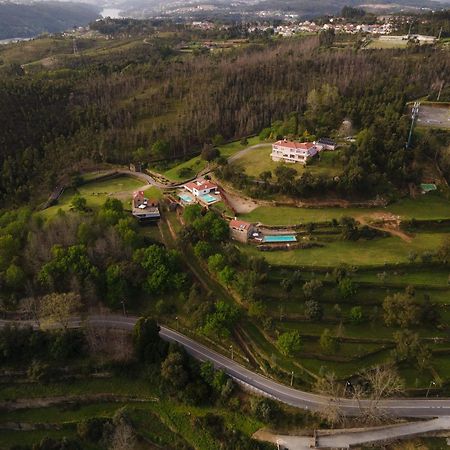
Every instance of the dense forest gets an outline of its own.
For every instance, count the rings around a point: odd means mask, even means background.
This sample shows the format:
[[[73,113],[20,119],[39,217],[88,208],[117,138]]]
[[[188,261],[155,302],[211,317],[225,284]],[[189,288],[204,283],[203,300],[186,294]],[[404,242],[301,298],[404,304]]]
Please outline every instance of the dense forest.
[[[64,173],[79,169],[82,161],[129,163],[138,148],[144,148],[145,159],[149,161],[190,154],[218,134],[227,140],[257,133],[277,120],[286,120],[292,112],[297,118],[297,131],[325,135],[337,130],[345,118],[350,119],[356,130],[368,129],[371,133],[354,161],[355,176],[360,178],[375,168],[379,178],[399,184],[406,182],[411,156],[404,151],[408,122],[406,101],[434,93],[449,70],[449,59],[442,55],[445,50],[423,47],[413,47],[407,50],[356,51],[352,47],[337,51],[319,37],[298,38],[290,40],[255,42],[224,52],[205,52],[182,53],[178,49],[186,43],[187,33],[168,32],[141,39],[118,41],[109,50],[95,51],[88,40],[79,42],[79,55],[53,53],[51,66],[36,62],[25,66],[18,56],[8,58],[8,48],[0,53],[0,86],[2,127],[0,131],[1,203],[7,198],[22,201],[28,200],[35,187],[51,190]],[[24,45],[37,45],[38,41]],[[383,147],[376,147],[381,140]]]
[[[7,2],[5,3],[0,3],[0,39],[33,37],[46,32],[50,33],[61,32],[74,26],[86,25],[93,20],[98,17],[99,9],[93,5],[65,2],[39,2],[28,4],[19,4]]]

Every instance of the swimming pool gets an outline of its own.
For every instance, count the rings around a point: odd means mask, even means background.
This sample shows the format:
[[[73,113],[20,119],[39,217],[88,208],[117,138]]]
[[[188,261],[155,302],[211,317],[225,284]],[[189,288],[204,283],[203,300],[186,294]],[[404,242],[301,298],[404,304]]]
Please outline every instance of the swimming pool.
[[[214,202],[218,199],[217,198],[209,194],[203,194],[205,195],[201,195],[200,197],[205,203],[209,204]]]
[[[294,235],[267,235],[263,237],[263,242],[268,243],[273,243],[292,242],[296,242],[297,240],[296,236]]]
[[[179,197],[183,202],[188,203],[192,203],[194,201],[193,197],[187,194],[179,194]]]

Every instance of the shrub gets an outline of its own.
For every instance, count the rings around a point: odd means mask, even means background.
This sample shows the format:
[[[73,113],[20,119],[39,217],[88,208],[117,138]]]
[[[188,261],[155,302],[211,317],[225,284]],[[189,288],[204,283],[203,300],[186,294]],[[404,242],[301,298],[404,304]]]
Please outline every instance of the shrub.
[[[323,309],[322,307],[317,301],[313,300],[309,300],[305,302],[305,306],[304,310],[305,316],[308,320],[320,320],[323,316]]]
[[[291,332],[286,332],[282,334],[278,337],[277,344],[278,347],[281,352],[282,353],[287,356],[291,356],[300,350],[302,346],[301,337],[298,331],[289,331]]]
[[[350,309],[350,319],[354,324],[358,324],[362,322],[363,320],[363,311],[361,306],[356,306]]]
[[[104,431],[104,427],[106,423],[111,423],[111,419],[101,418],[90,418],[77,424],[77,433],[80,438],[87,441],[94,443],[98,443],[102,439]]]

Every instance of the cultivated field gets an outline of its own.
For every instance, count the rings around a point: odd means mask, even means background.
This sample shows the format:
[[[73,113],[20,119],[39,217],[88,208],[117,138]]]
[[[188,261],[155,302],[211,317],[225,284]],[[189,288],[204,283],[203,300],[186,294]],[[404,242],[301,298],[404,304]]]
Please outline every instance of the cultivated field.
[[[216,447],[217,443],[208,431],[195,425],[195,419],[211,412],[222,416],[226,426],[243,432],[250,436],[264,424],[257,420],[241,413],[215,407],[197,407],[176,402],[167,397],[160,397],[158,387],[147,378],[131,375],[113,376],[99,380],[86,376],[74,381],[43,383],[9,383],[2,386],[0,401],[19,399],[26,399],[31,405],[36,397],[44,399],[59,397],[60,405],[45,407],[34,406],[22,410],[0,413],[1,423],[19,422],[24,424],[24,429],[17,431],[3,429],[0,435],[0,448],[8,449],[14,446],[33,445],[46,436],[56,439],[64,437],[71,439],[77,437],[77,424],[92,418],[112,418],[117,411],[123,408],[130,419],[139,438],[148,442],[135,448],[195,448],[209,450]],[[108,402],[95,399],[95,396],[106,392],[118,397],[136,398],[136,401],[130,400]],[[83,440],[83,450],[95,450],[105,447]],[[70,403],[63,399],[72,396],[79,396],[80,403]],[[44,429],[38,424],[44,424],[49,429]]]

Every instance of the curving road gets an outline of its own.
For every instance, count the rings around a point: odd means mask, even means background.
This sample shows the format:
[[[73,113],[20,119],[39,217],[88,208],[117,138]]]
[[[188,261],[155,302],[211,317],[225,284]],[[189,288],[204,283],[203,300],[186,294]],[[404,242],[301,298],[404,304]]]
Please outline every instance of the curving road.
[[[161,326],[160,335],[165,341],[176,342],[183,346],[189,354],[201,361],[211,361],[215,367],[223,370],[239,383],[259,393],[296,407],[315,411],[329,407],[334,404],[339,406],[346,415],[358,415],[366,403],[363,399],[359,405],[356,400],[348,399],[340,399],[336,401],[328,397],[298,390],[269,379],[248,369],[236,362],[210,349],[204,345],[174,330]],[[412,399],[400,398],[381,401],[378,406],[387,414],[397,417],[410,417],[425,418],[445,416],[450,416],[450,399]],[[77,319],[71,322],[71,327],[79,327],[85,324],[97,327],[108,327],[126,330],[132,330],[138,318],[109,315],[102,316],[93,315],[84,320]],[[17,324],[38,327],[35,321],[22,321]],[[0,320],[0,327],[4,326],[12,321]]]

